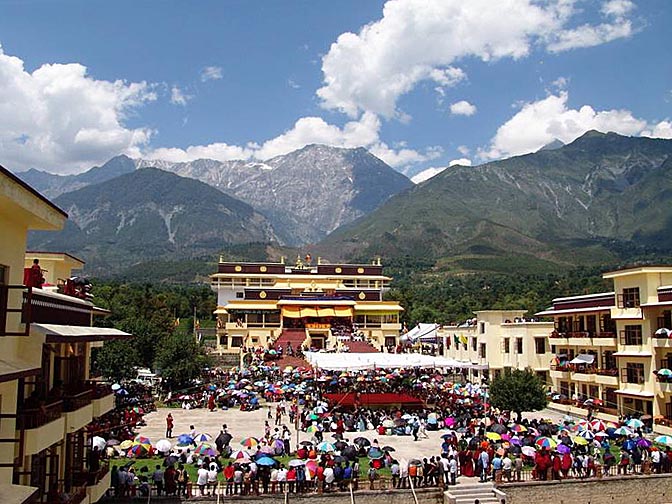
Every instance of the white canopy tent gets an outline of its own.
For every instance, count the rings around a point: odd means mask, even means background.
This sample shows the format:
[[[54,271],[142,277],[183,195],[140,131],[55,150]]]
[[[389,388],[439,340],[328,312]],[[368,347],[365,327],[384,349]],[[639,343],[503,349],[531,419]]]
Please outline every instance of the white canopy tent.
[[[595,355],[591,354],[583,353],[585,354],[580,354],[576,355],[576,357],[570,361],[570,364],[593,364],[593,363],[595,359]]]
[[[436,357],[413,353],[400,354],[382,353],[338,353],[316,352],[307,352],[303,356],[313,367],[330,370],[361,370],[379,368],[428,368],[437,369],[460,368],[474,368],[478,366],[468,362],[463,362],[443,357]]]
[[[404,342],[408,341],[412,343],[415,343],[419,341],[425,343],[438,343],[437,335],[437,331],[441,326],[437,324],[420,323],[412,329],[400,337],[401,341]]]

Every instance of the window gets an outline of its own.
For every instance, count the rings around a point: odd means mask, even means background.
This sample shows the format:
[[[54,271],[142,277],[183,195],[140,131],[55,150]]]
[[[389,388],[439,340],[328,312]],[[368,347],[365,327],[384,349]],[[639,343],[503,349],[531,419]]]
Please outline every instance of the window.
[[[586,318],[586,330],[590,333],[590,337],[596,333],[597,329],[597,316],[595,315],[587,315]]]
[[[640,305],[640,296],[639,287],[632,288],[624,288],[622,292],[618,297],[618,308],[638,308]]]
[[[479,330],[480,334],[485,334],[485,330],[486,326],[485,322],[480,322],[479,325]]]
[[[535,338],[535,348],[536,354],[545,354],[546,352],[546,339],[544,338]]]
[[[642,345],[642,330],[641,325],[626,325],[623,332],[621,330],[621,344],[630,345]]]
[[[240,336],[232,336],[231,339],[231,347],[241,347],[242,345],[243,338]]]
[[[482,358],[486,358],[486,345],[485,343],[481,343],[479,349],[479,357]]]
[[[503,342],[504,348],[504,353],[509,354],[510,352],[510,338],[504,338]]]
[[[551,353],[556,354],[557,354],[557,346],[555,345],[551,345]]]
[[[517,338],[516,341],[517,348],[517,352],[518,354],[522,354],[523,352],[523,339],[521,338]]]
[[[474,336],[471,341],[472,341],[472,351],[476,351],[477,349],[477,340]]]
[[[626,368],[622,370],[622,374],[621,379],[627,383],[640,384],[644,384],[644,364],[640,363],[626,363]]]
[[[606,370],[616,370],[617,368],[616,358],[614,355],[614,351],[604,351],[602,355],[602,368]]]
[[[616,334],[616,326],[615,322],[611,317],[609,313],[600,316],[600,333],[609,333]]]
[[[236,298],[240,299],[244,298],[244,292],[236,292]]]
[[[571,317],[559,317],[557,321],[556,330],[560,333],[564,333],[571,332],[573,323]]]
[[[0,265],[0,285],[4,285],[8,283],[9,269],[9,267],[4,265]]]

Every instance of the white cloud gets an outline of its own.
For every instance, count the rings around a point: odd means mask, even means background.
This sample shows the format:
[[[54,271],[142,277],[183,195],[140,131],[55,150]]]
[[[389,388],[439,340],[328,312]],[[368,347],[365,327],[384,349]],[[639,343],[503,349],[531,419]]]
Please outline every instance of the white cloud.
[[[212,80],[219,80],[223,78],[222,68],[217,66],[206,66],[201,72],[200,77],[202,82],[206,82]]]
[[[185,106],[188,100],[193,96],[185,94],[176,84],[171,89],[170,102],[175,105]]]
[[[424,170],[411,177],[411,181],[416,184],[420,184],[420,183],[430,179],[431,178],[447,169],[449,167],[446,166],[442,167],[431,167]]]
[[[632,31],[627,15],[630,11],[622,0],[620,8],[614,0],[604,4],[602,15],[606,18],[602,24],[574,27],[570,24],[577,11],[573,6],[579,0],[549,0],[542,2],[531,0],[494,1],[490,0],[389,0],[384,6],[381,19],[365,26],[357,33],[345,32],[338,37],[322,60],[324,85],[317,92],[325,108],[340,110],[355,118],[362,111],[371,111],[389,118],[401,114],[396,105],[399,97],[409,92],[421,81],[432,80],[443,86],[450,86],[465,78],[465,72],[454,64],[468,58],[476,58],[486,61],[527,56],[533,46],[541,46],[555,52],[605,42],[630,35]]]
[[[635,9],[635,6],[633,2],[629,0],[609,0],[604,3],[601,9],[602,13],[607,16],[612,16],[617,18],[621,18],[625,16]]]
[[[157,99],[152,86],[144,82],[129,83],[121,80],[113,81],[98,80],[88,75],[86,67],[79,64],[44,64],[30,73],[24,67],[24,62],[19,58],[7,55],[0,46],[0,148],[3,164],[14,171],[35,167],[47,169],[55,173],[68,173],[90,167],[123,152],[132,152],[149,141],[152,131],[147,128],[130,128],[125,125],[125,119],[145,103]]]
[[[640,135],[649,137],[658,138],[672,139],[672,122],[669,120],[664,120],[654,125],[648,129],[644,131]]]
[[[297,120],[293,127],[281,134],[258,145],[251,142],[243,147],[221,143],[217,143],[201,146],[191,146],[185,149],[175,148],[161,148],[147,151],[137,155],[150,159],[162,159],[175,162],[181,162],[204,158],[216,159],[220,161],[238,159],[255,159],[264,160],[302,148],[310,144],[323,144],[331,146],[347,148],[364,147],[393,167],[401,167],[434,159],[440,155],[441,151],[438,147],[429,148],[422,152],[407,148],[402,144],[397,148],[390,147],[380,139],[379,134],[381,125],[380,120],[375,114],[365,112],[360,119],[348,122],[341,127],[328,123],[320,117],[303,117]]]
[[[427,180],[444,171],[450,167],[457,166],[471,166],[472,164],[471,160],[464,158],[456,159],[450,161],[448,165],[443,167],[431,167],[424,170],[418,173],[411,178],[411,181],[418,184]]]
[[[458,158],[460,159],[455,159],[450,161],[448,166],[450,167],[458,165],[461,166],[472,166],[472,162],[470,159],[466,158]]]
[[[212,159],[222,161],[241,159],[247,159],[253,156],[254,149],[219,142],[201,146],[190,146],[186,149],[174,148],[159,148],[137,153],[135,157],[141,157],[145,159],[162,160],[173,162],[183,162],[192,161],[198,159]]]
[[[470,150],[467,146],[463,145],[461,145],[457,147],[457,151],[464,156],[470,154]]]
[[[587,104],[576,110],[567,107],[568,94],[565,90],[556,95],[551,95],[538,101],[524,104],[520,111],[499,127],[488,148],[479,152],[479,156],[484,159],[492,159],[533,152],[556,139],[568,144],[589,130],[610,131],[626,135],[638,135],[647,129],[647,122],[634,116],[630,111],[621,109],[597,111]],[[661,123],[660,130],[664,132],[665,126]]]
[[[456,115],[471,116],[475,114],[477,110],[477,107],[465,100],[461,100],[450,105],[450,110],[451,114]]]

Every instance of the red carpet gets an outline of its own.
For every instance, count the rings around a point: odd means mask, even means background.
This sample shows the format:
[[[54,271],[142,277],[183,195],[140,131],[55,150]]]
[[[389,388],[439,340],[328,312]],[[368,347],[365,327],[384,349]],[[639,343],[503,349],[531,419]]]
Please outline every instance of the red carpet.
[[[359,405],[363,407],[391,407],[395,406],[410,409],[421,408],[425,406],[422,400],[407,394],[383,393],[374,393],[372,394],[360,394],[359,399]],[[348,393],[346,394],[324,394],[323,396],[332,408],[338,406],[346,408],[353,408],[355,403],[355,393]]]

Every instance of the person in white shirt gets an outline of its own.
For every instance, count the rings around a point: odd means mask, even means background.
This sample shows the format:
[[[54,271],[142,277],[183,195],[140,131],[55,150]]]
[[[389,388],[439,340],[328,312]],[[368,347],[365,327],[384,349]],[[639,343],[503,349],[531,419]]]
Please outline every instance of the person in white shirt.
[[[287,469],[283,466],[285,465],[281,465],[280,469],[278,471],[277,476],[277,480],[279,485],[279,489],[281,493],[284,493],[287,476]]]
[[[335,478],[333,468],[329,467],[324,468],[324,473],[325,491],[330,491],[332,488]]]
[[[206,488],[208,481],[208,470],[201,466],[197,472],[197,484],[200,490],[201,496],[207,495]]]
[[[210,467],[207,473],[207,480],[208,488],[211,489],[210,494],[215,495],[217,484],[217,477],[218,473],[216,464],[210,464]]]
[[[507,456],[505,456],[502,461],[502,465],[503,477],[507,479],[510,483],[511,482],[512,474],[512,464],[513,466],[511,459]]]

